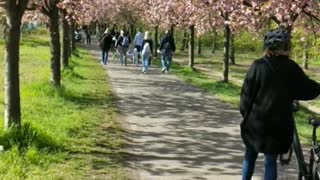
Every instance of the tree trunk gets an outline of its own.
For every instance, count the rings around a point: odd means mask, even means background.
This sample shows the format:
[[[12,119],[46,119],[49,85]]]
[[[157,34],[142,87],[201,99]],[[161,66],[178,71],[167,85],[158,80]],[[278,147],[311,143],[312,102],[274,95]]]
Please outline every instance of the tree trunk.
[[[198,40],[198,56],[201,56],[201,37],[199,35]]]
[[[6,31],[5,54],[5,68],[4,89],[5,93],[4,112],[4,123],[5,129],[13,125],[19,127],[20,127],[21,123],[21,118],[20,95],[19,72],[19,52],[20,30],[20,24],[16,23],[15,22],[15,26],[11,26],[7,23]]]
[[[153,52],[154,50],[153,54],[154,52],[154,57],[157,57],[158,41],[158,26],[155,27],[154,41],[154,45]]]
[[[59,24],[58,8],[55,6],[54,6],[51,11],[52,11],[50,16],[49,17],[49,22],[50,40],[51,60],[51,67],[50,83],[55,86],[60,86],[61,75],[60,64],[60,56],[61,52],[60,49],[60,45]]]
[[[189,36],[187,32],[186,35],[185,48],[187,48],[188,50],[189,47],[190,35]]]
[[[62,40],[63,38],[62,45],[62,59],[63,69],[68,68],[69,64],[69,57],[70,39],[69,35],[70,29],[69,31],[69,26],[68,22],[65,17],[66,17],[66,13],[64,10],[62,13]]]
[[[7,129],[12,126],[16,127],[18,130],[21,126],[21,117],[20,94],[19,66],[20,50],[19,52],[20,33],[21,19],[25,11],[28,0],[12,1],[7,0],[5,8],[6,10],[6,19],[4,32],[5,40],[5,46],[4,69],[4,128]]]
[[[228,73],[229,67],[229,56],[230,40],[230,28],[229,24],[225,24],[224,27],[224,55],[223,72],[223,80],[224,82],[228,82],[228,75],[229,71]],[[228,20],[228,14],[226,14],[227,19],[225,20]]]
[[[75,36],[75,31],[76,29],[75,24],[75,20],[71,20],[71,45],[72,53],[74,53],[76,49]]]
[[[215,53],[217,41],[217,37],[218,35],[216,30],[214,30],[213,33],[213,40],[212,53],[213,55]]]
[[[189,67],[192,68],[193,68],[194,64],[194,32],[195,30],[194,25],[190,25],[192,26],[189,26],[190,34],[189,49]]]
[[[133,40],[135,35],[134,30],[134,25],[132,24],[130,24],[130,29],[131,39]]]
[[[230,36],[230,63],[234,65],[235,63],[235,53],[234,38],[234,34],[231,33]]]
[[[181,49],[179,50],[184,51],[187,46],[188,40],[188,33],[189,32],[185,31],[183,32],[183,36],[181,48]]]
[[[308,63],[309,55],[307,42],[304,42],[303,57],[303,67],[304,69],[308,69]]]
[[[70,58],[72,55],[72,44],[71,41],[73,40],[71,40],[73,36],[72,33],[73,32],[72,27],[70,23],[68,23],[68,30],[69,30],[68,34],[69,38],[68,47],[68,57]]]
[[[174,25],[171,25],[170,30],[172,37],[174,37]]]

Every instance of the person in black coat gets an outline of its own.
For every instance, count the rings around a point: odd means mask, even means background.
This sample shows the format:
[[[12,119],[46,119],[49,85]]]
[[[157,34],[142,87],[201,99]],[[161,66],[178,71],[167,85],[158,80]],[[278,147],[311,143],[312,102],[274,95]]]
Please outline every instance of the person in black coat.
[[[287,153],[293,141],[294,124],[293,111],[293,100],[310,100],[316,98],[320,92],[320,85],[316,82],[310,79],[303,71],[293,60],[289,59],[290,47],[290,33],[283,29],[279,28],[270,32],[265,35],[264,44],[265,56],[253,62],[247,73],[242,87],[240,101],[240,112],[243,117],[241,124],[241,136],[246,147],[242,170],[242,180],[250,180],[253,174],[256,160],[258,153],[264,153],[265,157],[265,180],[277,180],[277,171],[276,160],[278,155]]]
[[[112,37],[109,31],[109,29],[106,29],[104,33],[99,40],[99,44],[100,48],[102,51],[102,55],[101,64],[107,65],[105,64],[107,64],[109,51],[112,47]]]
[[[168,30],[167,30],[161,40],[160,44],[161,58],[162,67],[162,72],[166,72],[166,74],[169,70],[172,59],[172,57],[176,49],[176,48],[173,36],[172,36],[170,31]]]

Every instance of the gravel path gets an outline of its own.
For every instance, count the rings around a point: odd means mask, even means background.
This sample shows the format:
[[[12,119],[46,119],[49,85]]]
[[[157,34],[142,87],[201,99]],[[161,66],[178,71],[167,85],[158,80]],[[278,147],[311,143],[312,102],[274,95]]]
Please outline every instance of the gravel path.
[[[115,61],[109,62],[107,66],[103,66],[106,70],[115,93],[119,97],[118,102],[125,126],[128,156],[128,166],[130,169],[130,179],[136,180],[241,180],[241,163],[243,156],[243,145],[240,136],[239,125],[241,117],[238,110],[230,105],[217,100],[211,96],[196,88],[181,81],[172,74],[162,74],[160,68],[156,67],[151,67],[150,71],[146,74],[141,73],[141,67],[136,67],[131,65],[130,60],[128,66],[122,66]],[[261,154],[257,163],[254,179],[260,180],[263,173],[263,157]],[[287,174],[291,174],[291,177],[283,179],[297,179],[294,173],[295,169],[289,169]],[[97,49],[97,47],[90,47],[92,54],[100,57],[100,53]],[[278,167],[282,171],[282,167]]]

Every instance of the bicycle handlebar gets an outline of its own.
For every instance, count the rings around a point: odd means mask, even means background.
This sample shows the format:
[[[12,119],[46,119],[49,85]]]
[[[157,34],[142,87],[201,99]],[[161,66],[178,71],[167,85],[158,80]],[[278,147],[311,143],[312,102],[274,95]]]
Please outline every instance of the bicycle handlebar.
[[[320,120],[319,120],[314,117],[309,117],[308,120],[309,120],[309,124],[315,127],[319,127],[320,125]]]

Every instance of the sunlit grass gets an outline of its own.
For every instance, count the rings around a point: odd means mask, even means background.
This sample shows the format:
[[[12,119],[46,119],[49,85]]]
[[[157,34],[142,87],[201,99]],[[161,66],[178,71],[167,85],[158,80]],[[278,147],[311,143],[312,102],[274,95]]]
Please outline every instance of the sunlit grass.
[[[70,68],[62,72],[62,88],[55,88],[49,84],[50,62],[50,51],[47,37],[38,36],[22,37],[20,67],[21,91],[22,131],[11,130],[3,132],[3,116],[0,116],[0,145],[4,146],[5,151],[0,154],[0,178],[5,179],[90,179],[94,178],[103,179],[111,178],[118,179],[125,179],[122,169],[123,163],[122,150],[121,129],[116,120],[118,111],[114,103],[114,96],[110,90],[106,74],[98,62],[84,50],[79,50],[76,57],[72,57]],[[0,101],[3,102],[3,83],[0,83]],[[0,103],[0,114],[3,113],[3,103]],[[0,57],[3,58],[3,48],[0,48]],[[3,82],[3,74],[0,72],[0,82]],[[3,61],[2,59],[0,69],[3,72]]]

